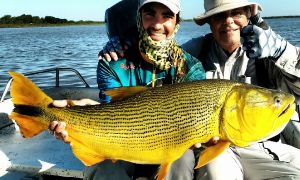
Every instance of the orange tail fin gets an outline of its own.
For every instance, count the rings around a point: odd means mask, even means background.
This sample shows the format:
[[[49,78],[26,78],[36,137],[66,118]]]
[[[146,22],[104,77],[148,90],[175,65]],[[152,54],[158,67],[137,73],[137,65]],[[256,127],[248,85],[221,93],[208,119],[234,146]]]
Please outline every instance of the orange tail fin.
[[[31,81],[24,76],[18,73],[13,72],[9,72],[13,79],[11,86],[11,95],[15,108],[10,117],[10,118],[15,120],[20,127],[21,132],[24,137],[29,138],[33,136],[38,134],[44,130],[48,128],[48,124],[41,120],[40,115],[43,113],[42,110],[54,101],[48,96],[39,88]]]

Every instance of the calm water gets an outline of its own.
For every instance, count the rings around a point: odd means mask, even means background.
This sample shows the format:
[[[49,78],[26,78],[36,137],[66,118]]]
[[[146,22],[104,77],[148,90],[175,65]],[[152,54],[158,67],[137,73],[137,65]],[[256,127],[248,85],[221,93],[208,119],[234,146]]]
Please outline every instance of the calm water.
[[[107,40],[105,25],[100,26],[79,26],[57,27],[20,28],[0,28],[0,91],[1,95],[9,78],[7,71],[15,71],[23,73],[35,71],[48,68],[62,67],[73,68],[77,69],[83,76],[91,86],[96,86],[96,77],[97,55],[100,48],[104,45]],[[300,18],[295,19],[273,19],[268,21],[273,30],[280,34],[295,45],[300,46]],[[185,42],[191,38],[206,34],[209,30],[209,26],[200,27],[191,22],[183,22],[177,37],[179,43]],[[42,76],[32,77],[39,85],[45,85],[50,83],[54,84],[54,75],[48,74]],[[63,83],[69,84],[75,80],[72,73],[62,73],[69,80],[63,79]]]

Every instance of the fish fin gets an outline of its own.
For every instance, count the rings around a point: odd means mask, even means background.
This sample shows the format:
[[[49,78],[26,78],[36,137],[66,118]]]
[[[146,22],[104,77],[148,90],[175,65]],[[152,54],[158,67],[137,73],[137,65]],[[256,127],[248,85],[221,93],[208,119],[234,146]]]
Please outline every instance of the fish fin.
[[[157,180],[163,180],[165,177],[171,165],[171,163],[167,163],[165,164],[161,164],[161,165],[157,174]]]
[[[74,139],[69,137],[69,139],[71,142],[71,147],[74,154],[85,166],[91,166],[95,164],[99,163],[107,159],[105,159],[105,158],[89,148],[85,147],[81,142],[77,141]]]
[[[111,102],[116,101],[122,100],[126,98],[130,97],[143,92],[149,89],[148,87],[142,86],[133,86],[131,87],[122,87],[109,90],[104,91],[104,94],[111,97]]]
[[[48,125],[45,121],[41,121],[40,116],[42,113],[42,108],[48,106],[53,100],[48,96],[30,80],[21,74],[14,72],[9,72],[13,79],[11,85],[11,89],[10,93],[12,98],[12,101],[15,107],[10,117],[12,119],[16,121],[20,128],[21,132],[24,137],[29,138],[35,135],[48,128],[49,124]]]
[[[53,100],[48,96],[30,80],[21,74],[14,72],[9,72],[13,79],[11,86],[11,95],[13,104],[22,105],[41,106],[45,107],[49,105],[49,104],[53,102]]]
[[[48,128],[48,126],[47,125],[40,122],[39,118],[34,117],[30,116],[23,115],[16,113],[12,112],[10,118],[15,120],[17,124],[20,128],[20,131],[23,137],[28,138],[30,138],[38,134]]]
[[[200,154],[197,166],[194,168],[197,169],[205,165],[209,162],[215,158],[223,152],[229,147],[231,143],[227,141],[222,141],[220,142],[219,142],[215,145],[211,146],[207,148]]]

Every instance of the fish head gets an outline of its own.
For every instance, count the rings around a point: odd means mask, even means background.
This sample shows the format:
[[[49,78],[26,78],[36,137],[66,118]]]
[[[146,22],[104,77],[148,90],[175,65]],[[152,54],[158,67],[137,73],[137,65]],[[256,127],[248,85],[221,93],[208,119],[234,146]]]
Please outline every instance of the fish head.
[[[256,142],[262,141],[277,135],[282,131],[295,111],[295,98],[293,95],[279,91],[271,90],[251,85],[241,84],[233,87],[227,96],[222,111],[221,129],[221,133],[225,135],[233,144],[242,147],[250,145]]]

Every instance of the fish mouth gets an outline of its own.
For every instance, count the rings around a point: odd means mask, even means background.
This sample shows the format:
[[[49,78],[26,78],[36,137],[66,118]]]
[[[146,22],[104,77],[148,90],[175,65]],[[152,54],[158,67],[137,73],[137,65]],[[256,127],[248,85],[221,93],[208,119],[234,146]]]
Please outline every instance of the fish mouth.
[[[289,109],[291,106],[291,104],[288,104],[286,108],[280,113],[278,117],[280,117],[286,113]]]

